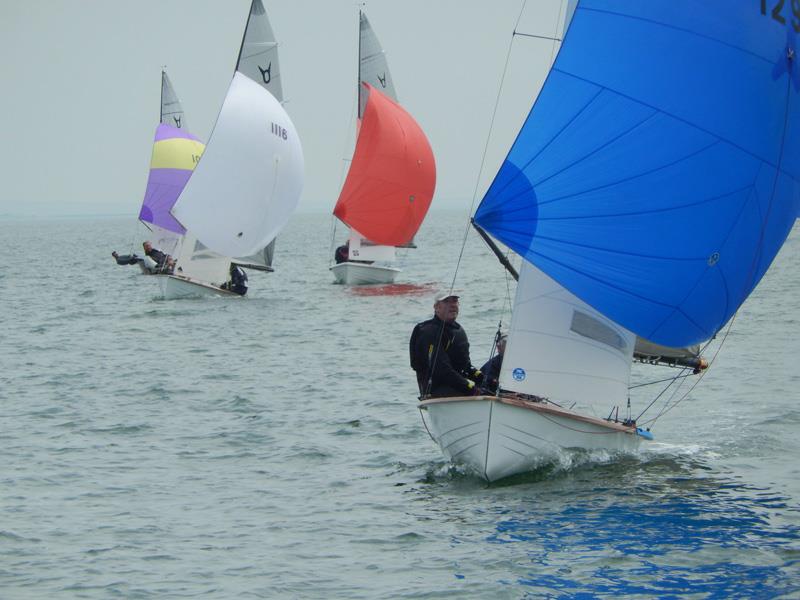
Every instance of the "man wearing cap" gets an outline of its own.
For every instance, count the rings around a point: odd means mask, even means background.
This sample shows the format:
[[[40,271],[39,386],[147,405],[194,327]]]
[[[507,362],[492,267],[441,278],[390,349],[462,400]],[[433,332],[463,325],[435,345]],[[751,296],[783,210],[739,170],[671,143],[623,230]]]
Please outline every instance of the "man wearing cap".
[[[173,273],[174,261],[172,257],[153,247],[150,241],[143,242],[144,254],[155,262],[155,267],[150,269],[156,273],[165,273],[169,274]]]
[[[451,293],[443,293],[436,296],[434,304],[434,317],[415,326],[410,339],[410,350],[411,366],[416,372],[421,398],[427,396],[440,397],[472,395],[478,393],[477,383],[481,382],[482,374],[472,366],[469,354],[469,344],[465,331],[456,321],[459,311],[459,296]]]

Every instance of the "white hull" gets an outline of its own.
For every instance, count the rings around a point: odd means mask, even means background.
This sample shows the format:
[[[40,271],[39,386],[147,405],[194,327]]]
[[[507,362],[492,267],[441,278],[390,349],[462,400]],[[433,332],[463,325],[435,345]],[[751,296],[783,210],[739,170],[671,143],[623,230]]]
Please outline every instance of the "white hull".
[[[389,284],[394,282],[397,275],[402,270],[397,268],[368,264],[349,262],[343,262],[330,267],[335,277],[335,282],[339,284],[352,285]]]
[[[635,427],[577,414],[548,403],[490,396],[437,398],[422,401],[419,406],[424,423],[429,433],[448,459],[466,466],[489,482],[532,470],[549,460],[563,449],[575,449],[621,451],[634,451],[645,433],[640,434]]]
[[[238,297],[239,295],[228,290],[224,290],[212,284],[177,275],[157,275],[163,298],[169,300],[183,298],[192,298],[214,296],[229,296]]]

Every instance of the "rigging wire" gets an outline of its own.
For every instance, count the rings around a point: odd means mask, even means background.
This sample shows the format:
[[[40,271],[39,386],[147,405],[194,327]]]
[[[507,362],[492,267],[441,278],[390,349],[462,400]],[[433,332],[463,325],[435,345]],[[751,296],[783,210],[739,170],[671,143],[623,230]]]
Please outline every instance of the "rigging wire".
[[[359,80],[357,83],[357,93],[352,100],[351,108],[348,123],[347,132],[344,137],[342,152],[339,154],[343,157],[340,171],[339,192],[341,192],[352,161],[352,157],[355,151],[355,145],[357,141],[354,136],[353,146],[354,146],[353,152],[348,155],[347,151],[350,145],[350,132],[356,129],[352,126],[357,120],[357,115],[360,93],[360,55],[358,72]],[[329,264],[334,264],[335,261],[331,258],[336,246],[335,238],[338,218],[332,213],[331,217],[333,224],[331,230],[331,235],[329,251]],[[365,2],[357,2],[353,4],[361,11],[366,4]],[[360,21],[358,27],[358,38],[360,41]]]
[[[485,166],[487,154],[499,108],[500,100],[504,87],[515,39],[521,37],[546,40],[551,41],[550,67],[554,63],[558,45],[563,39],[557,35],[559,24],[565,21],[566,15],[567,2],[560,2],[557,19],[554,25],[556,33],[552,36],[543,36],[520,32],[519,26],[526,9],[528,0],[523,0],[509,43],[499,86],[495,101],[489,128],[476,179],[469,211],[469,215],[473,215],[478,190]],[[468,218],[463,237],[461,250],[457,262],[450,290],[454,289],[458,273],[463,256],[470,227],[470,219]]]
[[[469,210],[465,227],[461,246],[453,276],[448,293],[453,292],[464,253],[471,223],[470,218],[473,212],[477,196],[477,192],[484,169],[490,141],[507,72],[516,32],[527,4],[527,0],[523,0],[509,43],[500,83],[497,93],[487,136],[484,146],[480,164],[476,178]],[[422,391],[422,396],[428,395],[431,391],[433,370],[432,365],[436,363],[444,332],[444,325],[440,330],[437,342],[437,350],[435,355],[430,357],[429,374],[425,387]]]
[[[730,333],[738,313],[737,311],[730,320],[724,334],[709,363],[707,368],[701,372],[698,378],[686,392],[677,400],[671,404],[667,401],[657,415],[651,419],[640,424],[653,426],[661,416],[672,410],[688,397],[691,393],[701,382],[716,360]],[[638,421],[645,413],[672,384],[671,382],[639,415],[636,420]],[[700,354],[708,348],[711,343],[710,339],[701,351]],[[679,374],[673,381],[680,377]]]
[[[517,34],[518,27],[527,4],[527,0],[523,0],[522,6],[518,16],[509,42],[505,61],[500,83],[496,97],[488,132],[474,186],[473,193],[460,251],[450,288],[450,293],[455,288],[455,284],[460,266],[463,256],[470,227],[470,217],[473,213],[475,202],[476,202],[478,189],[484,169],[492,134],[507,73],[514,41]]]
[[[530,35],[518,31],[519,26],[527,5],[527,0],[523,0],[509,43],[500,82],[497,93],[479,168],[476,178],[467,220],[465,227],[461,246],[449,290],[450,294],[454,290],[471,225],[471,219],[477,198],[478,190],[485,166],[489,147],[509,66],[514,41],[517,36],[544,39],[552,41],[550,61],[551,67],[554,61],[557,46],[561,39],[555,35],[551,37]],[[506,311],[506,305],[513,311],[513,303],[511,299],[511,289],[509,275],[506,270],[506,291],[495,341],[499,340],[502,323],[502,317]],[[565,5],[562,1],[559,6],[559,11],[556,26],[563,21]],[[423,395],[430,392],[433,377],[429,377]],[[441,328],[437,345],[437,355],[444,332],[444,327]],[[492,347],[490,359],[494,356],[496,342]],[[511,254],[511,250],[507,249],[506,257]],[[432,358],[435,365],[436,356]]]

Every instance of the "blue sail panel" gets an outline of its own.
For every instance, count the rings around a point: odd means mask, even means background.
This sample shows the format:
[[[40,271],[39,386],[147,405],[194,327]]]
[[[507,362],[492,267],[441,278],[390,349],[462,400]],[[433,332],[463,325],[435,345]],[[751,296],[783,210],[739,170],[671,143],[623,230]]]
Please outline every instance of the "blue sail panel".
[[[800,201],[800,90],[793,23],[800,29],[800,15],[786,8],[784,24],[761,12],[759,3],[742,0],[647,0],[581,0],[559,55],[531,112],[476,213],[479,225],[602,313],[641,336],[668,346],[685,346],[710,338],[725,324],[762,277],[791,229]]]

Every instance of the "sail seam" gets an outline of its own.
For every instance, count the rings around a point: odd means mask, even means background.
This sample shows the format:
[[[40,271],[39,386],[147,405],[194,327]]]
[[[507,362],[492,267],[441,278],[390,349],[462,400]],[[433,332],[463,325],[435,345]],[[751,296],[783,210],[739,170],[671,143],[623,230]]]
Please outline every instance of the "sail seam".
[[[666,308],[676,308],[676,305],[660,302],[642,295],[633,293],[618,286],[612,285],[605,281],[573,267],[534,251],[529,251],[530,254],[538,256],[567,270],[571,271],[598,283],[599,284],[608,288],[614,289],[620,292],[640,299],[651,303],[658,306],[662,306]]]
[[[560,137],[595,101],[606,88],[594,85],[600,89],[583,105],[580,110],[575,113],[571,119],[542,146],[521,168],[518,168],[518,173],[509,179],[503,187],[492,192],[492,196],[499,195],[521,176],[524,176],[524,169],[528,167]],[[510,150],[509,155],[513,152],[522,133],[525,129],[528,121],[533,114],[536,104],[535,104],[522,127]],[[492,186],[488,189],[492,191]]]
[[[741,219],[746,208],[750,203],[749,199],[746,199],[741,206],[737,217],[728,231],[726,236],[720,243],[718,247],[721,248],[727,244],[731,234],[735,229],[737,224]],[[716,269],[721,281],[725,294],[725,305],[722,315],[728,314],[730,303],[730,290],[727,279],[724,273],[721,269]],[[703,277],[701,276],[687,293],[684,298],[678,305],[676,309],[686,320],[697,326],[699,325],[687,314],[680,308],[696,289]],[[764,163],[761,163],[761,167],[754,177],[751,187],[752,195],[758,196],[756,182],[763,168]],[[658,325],[653,328],[653,332],[659,331],[669,318],[669,316],[663,319]],[[759,203],[756,200],[755,204],[756,210],[760,211]],[[715,331],[715,334],[724,325],[724,321]],[[712,267],[708,267],[704,274]]]
[[[681,157],[667,164],[636,174],[624,179],[620,179],[607,184],[585,189],[575,193],[546,200],[537,200],[537,206],[542,206],[567,199],[582,196],[633,181],[659,172],[675,166],[689,159],[696,157],[718,144],[721,140],[717,140],[696,151]],[[679,208],[694,206],[745,190],[748,186],[729,193],[687,204]],[[607,216],[620,216],[636,214],[645,214],[661,212],[665,210],[674,210],[670,209],[655,209],[651,211],[642,211],[638,213],[623,213]],[[506,215],[528,209],[524,206],[516,209],[506,209]],[[589,156],[572,163],[563,169],[562,172],[575,166]],[[526,192],[522,192],[513,196],[508,197],[507,200],[513,200],[523,197]],[[540,185],[538,181],[535,185],[531,183],[531,189]],[[525,174],[521,170],[519,174]],[[543,217],[538,220],[545,220]]]
[[[616,89],[605,86],[595,81],[582,77],[578,76],[573,73],[560,69],[554,66],[552,70],[602,89],[607,90],[638,105],[650,108],[690,127],[704,133],[725,143],[735,148],[761,162],[764,162],[777,169],[778,165],[773,164],[770,160],[763,158],[732,141],[722,137],[718,134],[703,128],[694,123],[676,115],[626,94]],[[795,179],[792,174],[786,173],[786,175]]]
[[[589,219],[601,219],[650,215],[675,211],[679,211],[699,206],[739,194],[752,189],[754,184],[749,184],[729,192],[671,207],[657,208],[650,210],[642,210],[635,212],[623,212],[598,215],[579,215],[544,217],[537,216],[536,221],[548,221],[552,222]],[[539,202],[538,206],[542,206],[566,199],[585,195],[624,182],[620,179],[620,182],[587,190],[583,192]],[[510,209],[504,213],[508,215],[525,210],[525,207]],[[654,173],[654,171],[645,173],[624,181],[629,181]],[[536,236],[542,239],[547,239],[542,236]],[[745,200],[742,205],[748,204]]]
[[[769,64],[773,64],[773,59],[767,58],[736,45],[728,43],[716,38],[706,35],[699,34],[698,32],[666,23],[629,14],[608,10],[580,6],[578,10],[600,14],[605,14],[652,24],[663,28],[681,32],[694,37],[708,40],[725,47],[730,48],[747,55],[756,58]]]

